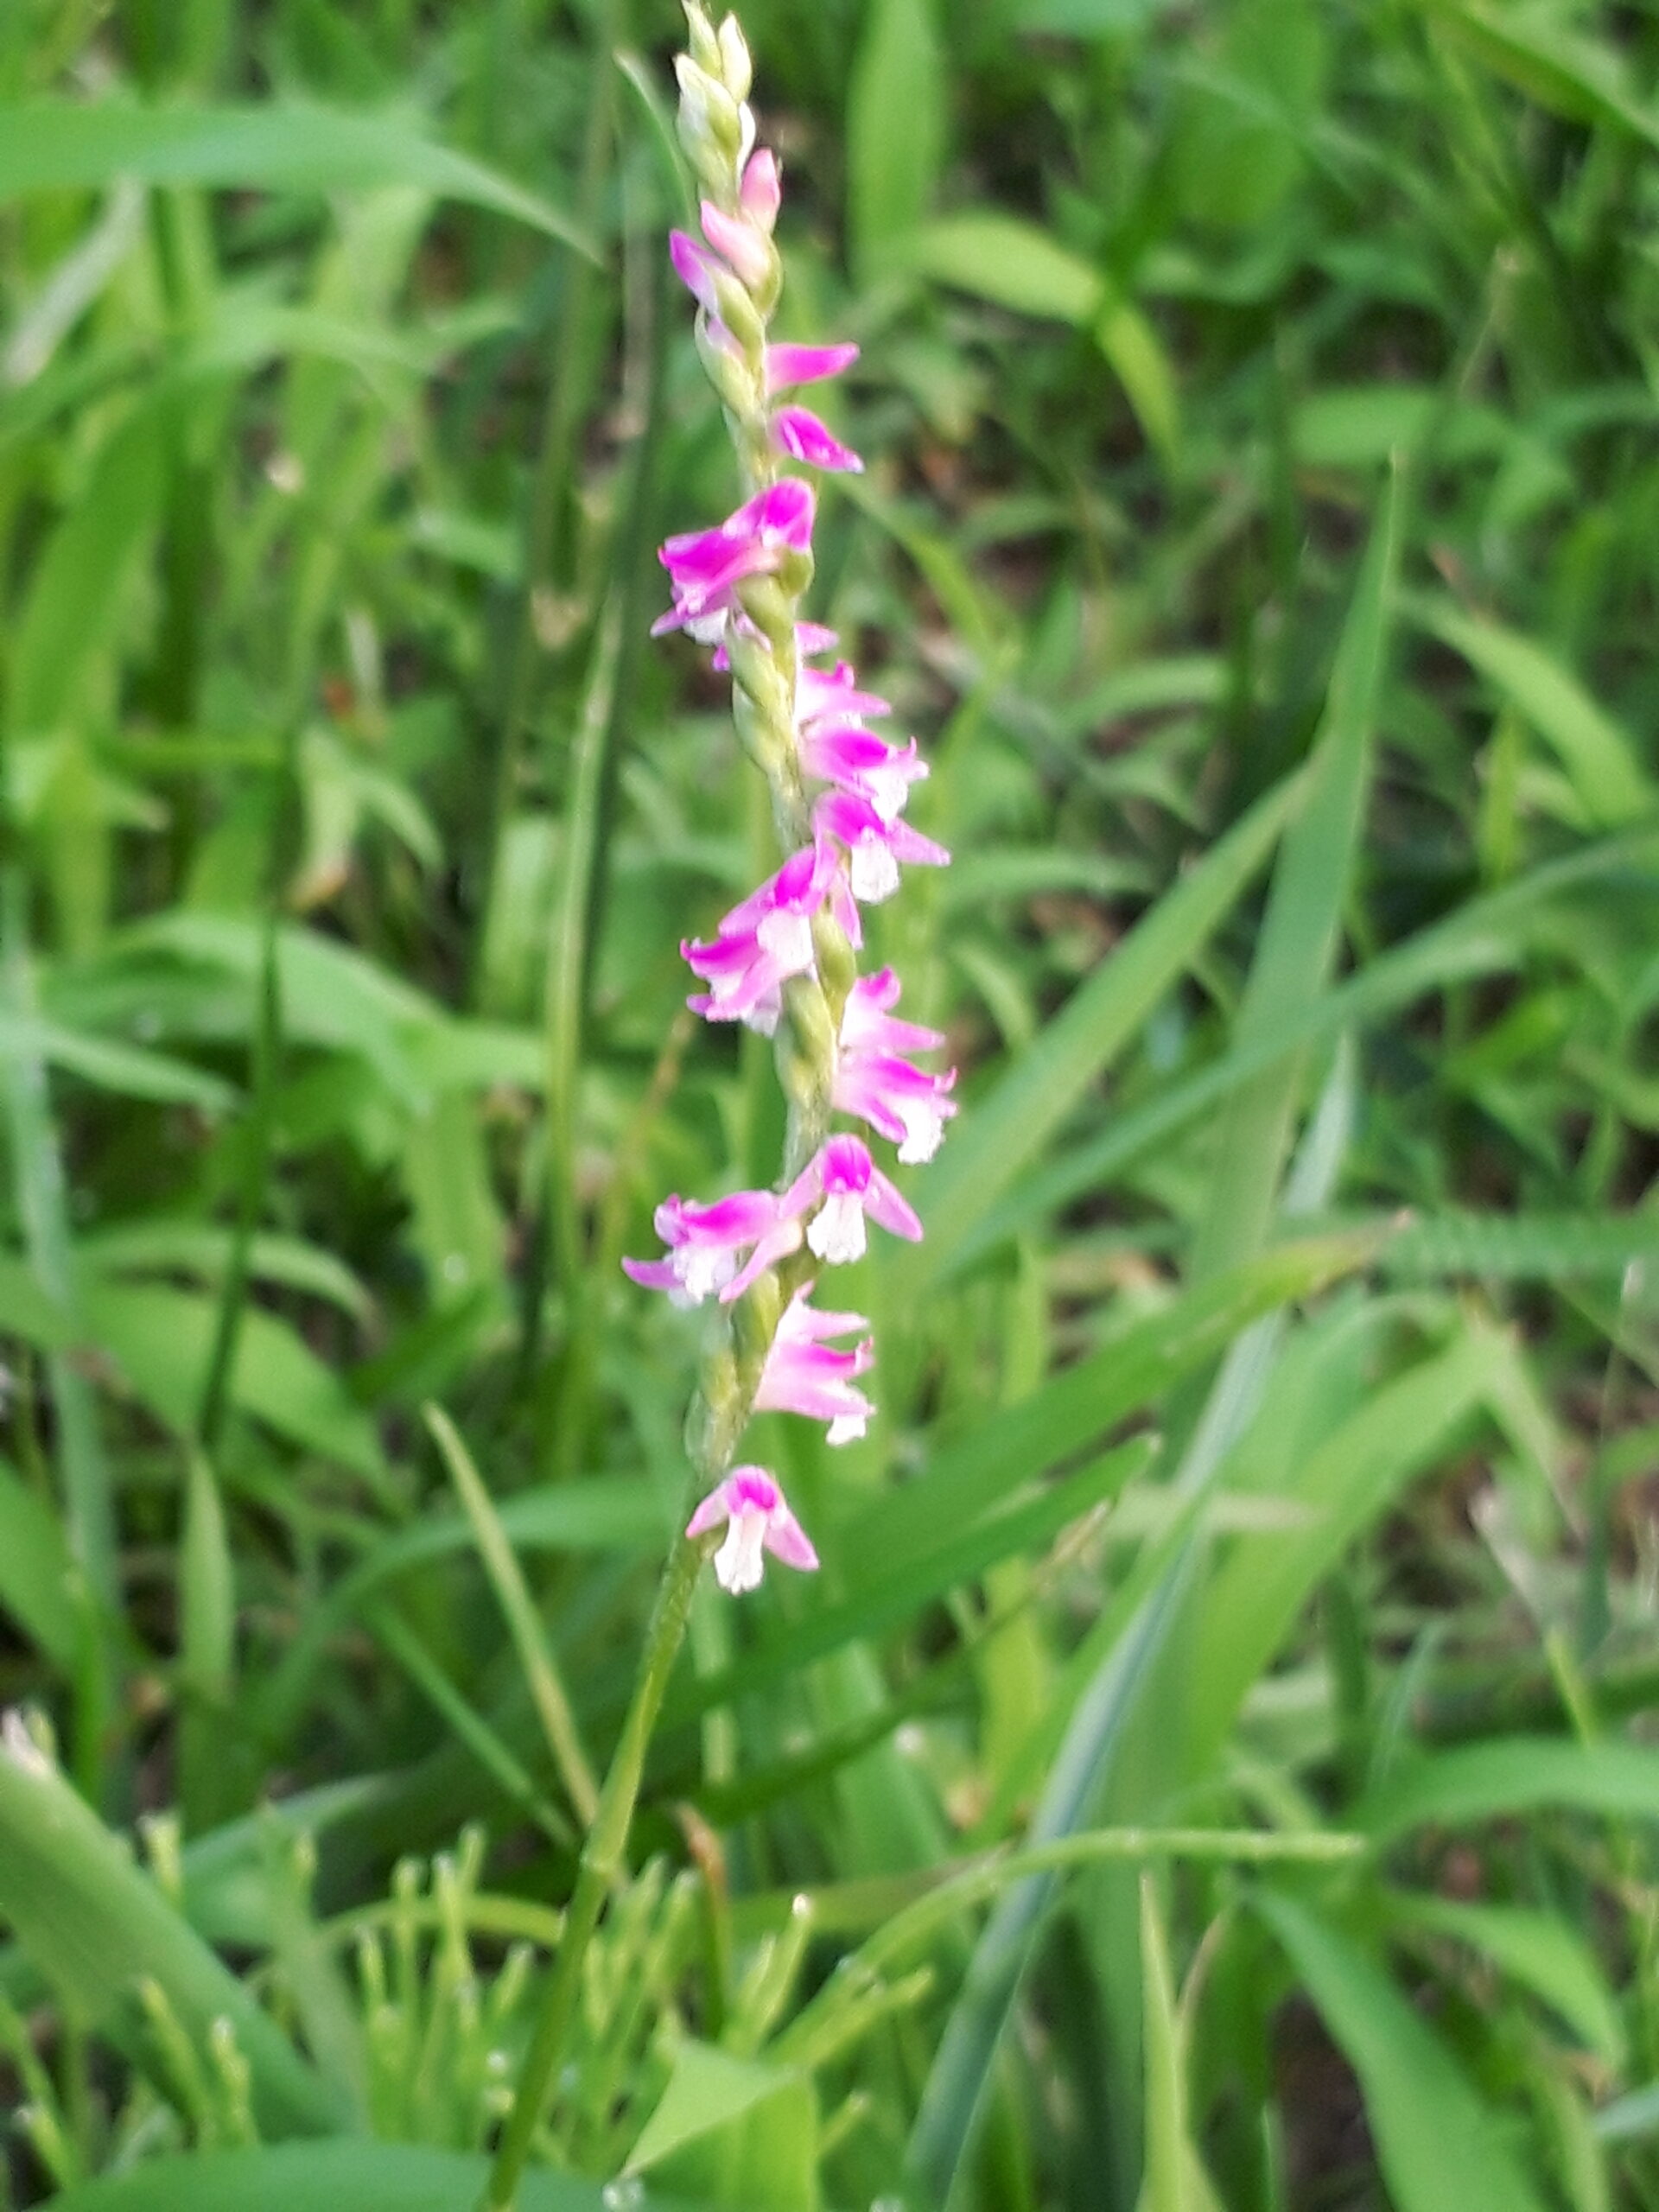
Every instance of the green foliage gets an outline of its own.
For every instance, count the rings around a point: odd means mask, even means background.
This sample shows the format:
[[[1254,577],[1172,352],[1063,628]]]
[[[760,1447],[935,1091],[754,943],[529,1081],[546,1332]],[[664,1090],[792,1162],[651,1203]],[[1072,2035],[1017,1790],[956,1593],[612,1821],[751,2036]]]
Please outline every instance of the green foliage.
[[[758,107],[784,152],[791,337],[856,336],[859,368],[826,403],[871,466],[823,497],[815,601],[930,758],[913,810],[958,861],[869,919],[915,1017],[950,1031],[963,1109],[938,1162],[902,1174],[927,1241],[870,1253],[837,1301],[875,1317],[879,1421],[845,1452],[764,1430],[824,1561],[737,1607],[701,1590],[522,2191],[520,2212],[871,2204],[953,2209],[1639,2211],[1659,2203],[1651,1475],[1659,1460],[1652,1138],[1658,1128],[1652,232],[1659,39],[1643,10],[1478,0],[980,0],[753,1]],[[12,0],[0,39],[0,2206],[99,2212],[472,2207],[548,1981],[684,1479],[681,1425],[700,1329],[621,1277],[665,1191],[709,1195],[772,1172],[775,1090],[761,1051],[690,1021],[676,950],[755,878],[739,747],[687,648],[648,645],[660,537],[723,512],[733,486],[661,238],[687,212],[664,102],[672,11],[411,0]]]

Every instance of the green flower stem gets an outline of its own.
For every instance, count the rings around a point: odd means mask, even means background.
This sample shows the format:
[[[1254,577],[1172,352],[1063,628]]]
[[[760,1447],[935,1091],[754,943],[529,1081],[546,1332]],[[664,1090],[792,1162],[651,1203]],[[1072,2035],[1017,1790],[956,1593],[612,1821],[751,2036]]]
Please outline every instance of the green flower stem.
[[[713,1532],[699,1540],[679,1537],[667,1563],[645,1638],[633,1695],[581,1857],[578,1874],[530,2047],[479,2212],[516,2212],[519,2184],[549,2091],[562,2063],[579,1993],[585,1956],[623,1861],[650,1741],[685,1630],[697,1576],[718,1539]]]

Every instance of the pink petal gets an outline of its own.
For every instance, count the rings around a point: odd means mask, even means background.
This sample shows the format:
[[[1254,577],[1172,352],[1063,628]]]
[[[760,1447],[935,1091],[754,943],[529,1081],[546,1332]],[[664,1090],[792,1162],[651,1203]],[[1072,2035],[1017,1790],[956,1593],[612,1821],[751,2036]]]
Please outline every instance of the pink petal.
[[[679,1287],[679,1278],[671,1262],[666,1259],[652,1262],[639,1262],[626,1257],[621,1260],[622,1268],[632,1281],[642,1287],[671,1292]]]
[[[783,1563],[798,1571],[815,1572],[820,1566],[818,1556],[792,1512],[784,1507],[779,1516],[770,1520],[764,1541],[766,1548]]]
[[[805,408],[789,406],[776,410],[771,420],[774,442],[782,451],[811,466],[832,472],[861,473],[865,464],[856,453],[836,440],[820,419]]]
[[[842,373],[858,359],[859,349],[855,344],[845,343],[824,346],[779,344],[770,346],[767,353],[767,385],[771,391],[831,378]]]
[[[771,252],[766,242],[748,224],[724,214],[713,202],[704,199],[700,210],[702,229],[710,245],[725,258],[743,283],[753,288],[764,281],[771,268]]]
[[[753,156],[745,168],[740,189],[740,200],[748,219],[768,234],[772,232],[781,202],[781,181],[776,157],[770,149],[762,148]]]
[[[740,1192],[704,1205],[685,1204],[680,1209],[684,1240],[700,1244],[735,1248],[750,1243],[775,1226],[778,1200],[772,1192]]]
[[[734,1467],[722,1484],[730,1510],[753,1510],[770,1515],[784,1506],[783,1491],[768,1470],[752,1463]]]
[[[823,1184],[825,1193],[847,1193],[862,1195],[870,1186],[874,1169],[868,1147],[856,1136],[837,1135],[830,1139],[821,1151]]]
[[[780,1220],[758,1241],[747,1262],[719,1294],[721,1304],[729,1304],[746,1293],[760,1274],[799,1248],[804,1236],[798,1218],[791,1217]]]
[[[670,233],[670,257],[677,275],[702,308],[711,316],[717,315],[717,298],[715,280],[717,265],[709,253],[687,234],[676,229]]]
[[[702,1499],[686,1526],[684,1534],[690,1538],[697,1538],[728,1520],[731,1510],[727,1496],[728,1485],[722,1483]]]
[[[864,1204],[867,1215],[888,1231],[912,1241],[921,1241],[924,1232],[921,1220],[894,1185],[880,1170],[873,1170]]]

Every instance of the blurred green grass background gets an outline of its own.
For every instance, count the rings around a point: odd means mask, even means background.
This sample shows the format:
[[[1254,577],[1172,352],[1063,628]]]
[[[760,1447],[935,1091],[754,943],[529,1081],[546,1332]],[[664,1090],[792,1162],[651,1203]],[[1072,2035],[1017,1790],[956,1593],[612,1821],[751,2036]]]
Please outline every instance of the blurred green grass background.
[[[872,466],[825,498],[814,601],[932,760],[915,814],[958,857],[874,918],[915,1016],[950,1030],[964,1109],[938,1163],[905,1179],[929,1241],[862,1262],[847,1299],[876,1318],[880,1421],[833,1459],[773,1416],[760,1440],[810,1520],[826,1571],[739,1608],[703,1592],[524,2207],[1122,2212],[1602,2212],[1659,2206],[1657,1388],[1658,563],[1659,18],[1575,0],[752,0],[758,110],[785,162],[785,335],[861,343],[836,419]],[[659,1196],[769,1179],[780,1116],[766,1047],[695,1030],[677,948],[754,880],[768,833],[720,698],[686,647],[649,645],[659,538],[727,511],[731,463],[663,250],[685,194],[672,143],[667,0],[10,0],[0,11],[0,1930],[1,2203],[118,2212],[469,2206],[569,1891],[587,1763],[607,1757],[684,1474],[679,1433],[699,1333],[620,1277]]]

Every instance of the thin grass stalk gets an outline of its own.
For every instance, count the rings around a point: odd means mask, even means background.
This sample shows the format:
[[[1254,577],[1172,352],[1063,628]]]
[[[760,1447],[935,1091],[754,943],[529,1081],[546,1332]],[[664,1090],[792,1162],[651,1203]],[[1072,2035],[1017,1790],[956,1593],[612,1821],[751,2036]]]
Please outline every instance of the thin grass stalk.
[[[264,1210],[273,1153],[276,1089],[281,1061],[282,1012],[279,957],[280,901],[274,888],[264,918],[260,978],[251,1069],[251,1095],[245,1128],[245,1142],[237,1180],[237,1208],[197,1421],[197,1444],[210,1460],[217,1450],[227,1408],[243,1313],[250,1283],[252,1247]]]
[[[716,1543],[713,1533],[699,1539],[681,1536],[671,1554],[646,1633],[634,1693],[581,1858],[577,1878],[532,2037],[479,2212],[516,2212],[519,2185],[550,2087],[562,2062],[581,1986],[583,1962],[607,1897],[620,1872],[652,1734],[680,1646],[698,1575]]]
[[[590,326],[604,296],[594,289],[601,270],[587,255],[565,247],[563,287],[556,340],[525,531],[522,599],[512,649],[485,864],[493,879],[512,811],[523,739],[535,705],[546,594],[557,588],[563,552],[562,525],[571,493],[576,442],[587,401],[593,359],[598,350]],[[600,229],[613,143],[614,53],[627,37],[627,0],[601,0],[593,31],[587,118],[575,201],[575,217],[585,236],[595,236]],[[480,949],[490,904],[487,888],[480,907]]]
[[[54,1351],[45,1363],[57,1428],[57,1456],[71,1550],[84,1580],[89,1610],[80,1665],[76,1671],[76,1709],[72,1757],[76,1782],[91,1803],[104,1805],[110,1787],[109,1741],[120,1669],[118,1632],[124,1615],[113,1486],[92,1385],[67,1356]],[[78,1305],[62,1162],[53,1127],[46,1068],[39,1058],[22,1052],[5,1055],[3,1074],[17,1200],[30,1266],[43,1291],[73,1319]],[[0,893],[0,992],[9,1010],[25,1023],[36,1015],[36,985],[27,938],[28,890],[22,868],[13,858],[6,863]]]

